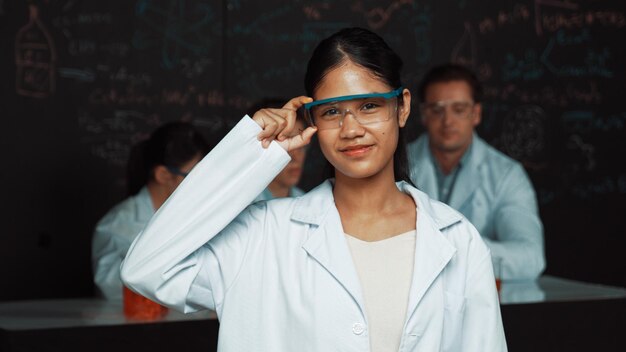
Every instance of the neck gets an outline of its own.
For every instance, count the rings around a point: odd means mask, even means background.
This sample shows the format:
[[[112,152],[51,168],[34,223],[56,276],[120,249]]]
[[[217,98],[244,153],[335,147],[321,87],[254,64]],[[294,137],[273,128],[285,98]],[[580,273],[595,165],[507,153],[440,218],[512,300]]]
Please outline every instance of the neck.
[[[469,147],[469,145],[453,150],[445,150],[437,148],[430,147],[430,151],[438,164],[442,172],[446,175],[450,174],[459,164],[462,158]]]
[[[415,229],[416,219],[416,206],[412,198],[398,189],[394,180],[393,163],[379,174],[363,179],[355,179],[336,173],[336,179],[333,191],[335,203],[340,216],[344,232],[363,241],[375,241],[385,239]]]
[[[404,195],[397,187],[394,180],[393,164],[378,174],[366,178],[354,179],[337,172],[333,191],[335,202],[340,214],[358,214],[367,216],[372,215],[379,215],[386,212],[391,211],[397,206],[398,202]]]
[[[271,182],[268,186],[269,189],[272,194],[275,198],[288,197],[289,195],[290,187],[281,183],[275,182]]]
[[[149,192],[153,207],[155,211],[159,209],[167,199],[169,197],[169,193],[162,187],[158,184],[153,182],[148,182],[147,187]]]

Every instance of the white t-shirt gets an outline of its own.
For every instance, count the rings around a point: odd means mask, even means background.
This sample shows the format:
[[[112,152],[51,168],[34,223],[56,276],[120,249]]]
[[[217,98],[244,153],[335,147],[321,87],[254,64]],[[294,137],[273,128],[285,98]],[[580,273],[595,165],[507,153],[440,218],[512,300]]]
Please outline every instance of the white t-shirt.
[[[412,230],[380,241],[370,242],[363,241],[346,234],[348,245],[361,283],[368,323],[371,351],[375,352],[398,351],[404,326],[414,264],[416,231]]]

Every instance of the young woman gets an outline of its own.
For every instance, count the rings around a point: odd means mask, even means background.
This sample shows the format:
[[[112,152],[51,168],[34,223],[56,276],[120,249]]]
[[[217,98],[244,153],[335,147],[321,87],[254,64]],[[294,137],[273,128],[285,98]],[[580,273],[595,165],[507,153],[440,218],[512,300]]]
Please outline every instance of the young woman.
[[[168,306],[187,312],[207,308],[216,310],[220,320],[219,351],[506,351],[506,347],[489,252],[471,223],[446,205],[432,200],[406,182],[395,180],[405,177],[404,145],[398,145],[401,131],[410,115],[410,91],[401,88],[400,75],[401,60],[380,37],[364,29],[344,29],[319,43],[307,67],[305,82],[308,97],[295,97],[281,109],[261,109],[251,119],[246,116],[194,170],[160,210],[132,246],[122,268],[122,277],[131,288]],[[289,161],[288,152],[307,144],[315,132],[326,159],[334,166],[335,176],[302,197],[279,199],[246,207]],[[287,137],[293,129],[297,108],[305,107],[313,125],[295,137]]]
[[[182,181],[187,173],[205,156],[210,148],[200,133],[190,123],[172,122],[163,125],[156,129],[149,138],[136,146],[134,157],[129,160],[129,175],[128,179],[131,196],[109,210],[96,226],[92,240],[92,264],[95,283],[100,295],[109,300],[122,300],[122,283],[120,277],[120,265],[132,242],[145,226],[158,208],[160,207]]]

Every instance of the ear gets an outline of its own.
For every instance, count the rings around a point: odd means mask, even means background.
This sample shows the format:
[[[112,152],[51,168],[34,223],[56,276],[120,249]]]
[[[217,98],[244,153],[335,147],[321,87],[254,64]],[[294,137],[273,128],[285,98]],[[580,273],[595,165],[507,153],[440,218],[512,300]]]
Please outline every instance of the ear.
[[[405,126],[408,119],[410,115],[411,103],[411,94],[409,90],[408,89],[404,89],[402,93],[402,104],[403,105],[399,106],[398,113],[399,111],[398,118],[398,123],[400,128],[403,128]]]
[[[479,103],[478,103],[474,105],[472,115],[472,123],[474,127],[475,127],[480,124],[482,117],[482,105]]]
[[[158,165],[153,169],[154,175],[154,181],[159,184],[164,185],[169,184],[172,180],[172,176],[173,176],[166,167],[162,165]]]

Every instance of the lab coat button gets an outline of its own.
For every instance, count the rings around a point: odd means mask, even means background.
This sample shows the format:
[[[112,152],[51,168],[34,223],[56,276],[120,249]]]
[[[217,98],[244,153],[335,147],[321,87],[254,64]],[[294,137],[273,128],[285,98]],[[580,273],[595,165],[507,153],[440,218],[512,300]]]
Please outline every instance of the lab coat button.
[[[363,325],[360,323],[354,323],[352,329],[353,333],[357,335],[361,335],[364,331],[365,330]]]

